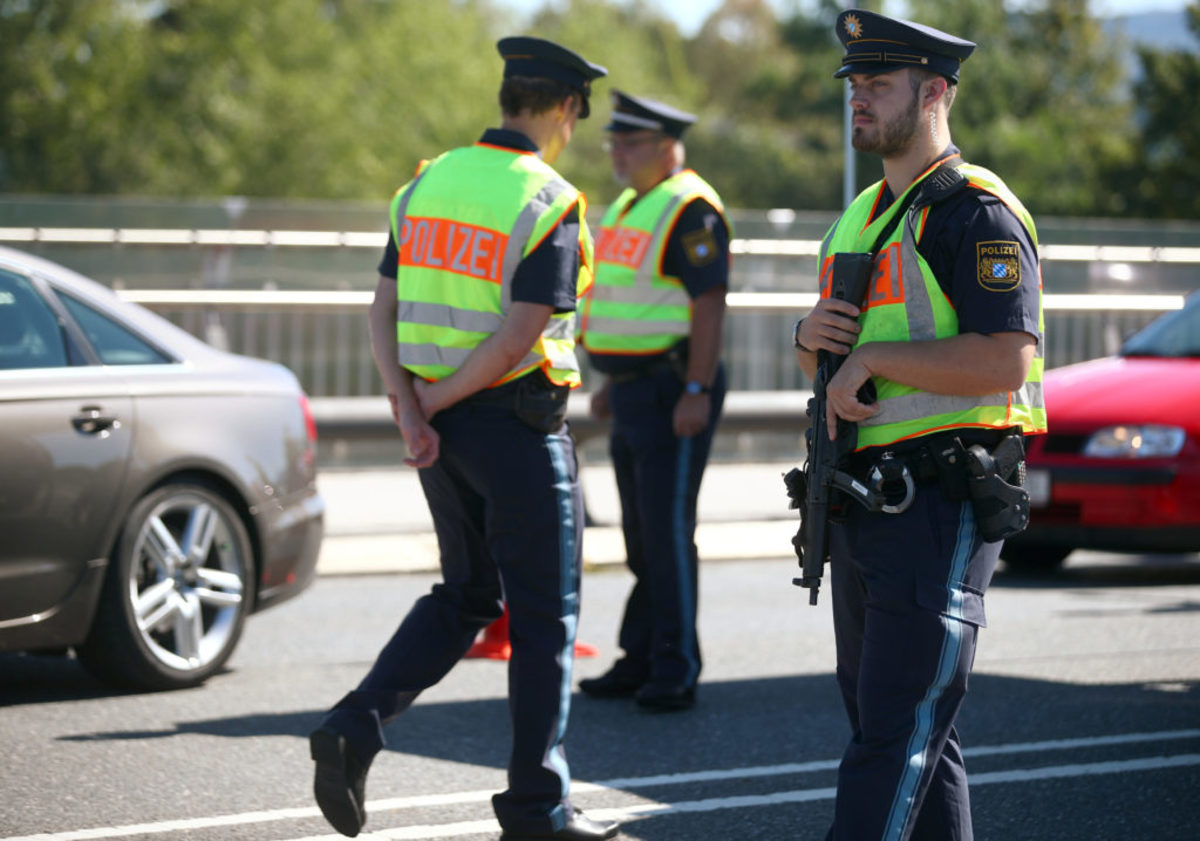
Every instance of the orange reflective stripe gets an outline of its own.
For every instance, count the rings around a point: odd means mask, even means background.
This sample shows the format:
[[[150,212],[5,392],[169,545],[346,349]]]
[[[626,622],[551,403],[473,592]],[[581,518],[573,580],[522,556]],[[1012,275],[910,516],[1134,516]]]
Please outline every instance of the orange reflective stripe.
[[[595,253],[597,263],[610,263],[622,265],[635,270],[641,265],[650,243],[651,237],[649,232],[625,228],[600,228],[596,240]]]
[[[869,286],[867,296],[868,302],[867,306],[904,303],[905,297],[903,278],[903,264],[900,241],[891,244],[881,252],[876,262],[875,273]]]
[[[398,247],[399,265],[443,270],[500,284],[502,280],[501,262],[507,245],[507,235],[494,230],[441,218],[406,216],[401,229]]]

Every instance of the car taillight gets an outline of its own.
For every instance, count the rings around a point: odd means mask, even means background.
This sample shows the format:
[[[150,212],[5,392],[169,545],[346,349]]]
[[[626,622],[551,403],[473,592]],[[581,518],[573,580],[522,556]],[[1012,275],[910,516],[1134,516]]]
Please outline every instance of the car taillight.
[[[310,443],[315,445],[318,437],[316,421],[312,411],[310,402],[305,394],[301,392],[299,397],[299,401],[305,422],[308,439]]]

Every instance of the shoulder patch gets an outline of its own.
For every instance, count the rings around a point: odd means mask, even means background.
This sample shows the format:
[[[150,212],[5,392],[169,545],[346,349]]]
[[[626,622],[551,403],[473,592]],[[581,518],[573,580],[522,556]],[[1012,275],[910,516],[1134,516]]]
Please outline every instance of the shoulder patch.
[[[1008,292],[1018,287],[1021,282],[1020,252],[1018,243],[1014,241],[987,241],[977,243],[977,276],[980,286],[989,291],[998,292]]]
[[[707,228],[700,228],[683,235],[681,239],[687,259],[694,266],[700,267],[708,264],[717,258],[718,254],[717,242],[711,230]]]

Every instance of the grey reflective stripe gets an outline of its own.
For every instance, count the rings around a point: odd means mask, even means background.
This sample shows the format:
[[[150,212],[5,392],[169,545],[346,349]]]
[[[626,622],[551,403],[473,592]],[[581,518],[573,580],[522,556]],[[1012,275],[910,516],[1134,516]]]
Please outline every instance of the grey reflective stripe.
[[[867,419],[859,422],[860,426],[868,427],[890,425],[947,414],[971,411],[980,408],[1003,408],[1010,405],[1036,407],[1043,406],[1042,384],[1038,382],[1028,382],[1021,389],[1014,393],[1000,392],[982,396],[961,396],[937,394],[919,391],[880,400],[880,412]]]
[[[690,306],[690,299],[683,287],[675,288],[664,286],[643,285],[639,284],[634,286],[595,285],[592,294],[594,299],[607,302],[653,306]],[[598,321],[594,317],[589,319],[589,329]],[[685,319],[679,322],[690,326],[690,320]],[[647,260],[643,263],[653,261]]]
[[[542,332],[542,337],[554,340],[561,340],[573,338],[574,332],[574,313],[570,313],[570,317],[551,318],[546,327]]]
[[[456,370],[462,366],[474,348],[454,347],[443,347],[428,343],[400,343],[398,347],[400,364],[405,367],[420,366],[445,366]],[[579,370],[578,362],[573,353],[564,353],[547,357],[555,368],[575,371]],[[541,355],[532,350],[506,374],[510,375],[523,369],[540,366],[542,359]]]
[[[429,170],[432,166],[426,165],[421,172],[417,174],[403,194],[397,207],[395,221],[396,227],[401,230],[394,231],[394,235],[398,235],[401,233],[404,221],[407,215],[407,208],[418,184]],[[397,240],[396,244],[397,250],[401,245]]]
[[[402,366],[443,365],[455,368],[460,367],[471,352],[472,348],[451,347],[441,347],[428,343],[398,343],[399,361]]]
[[[689,322],[673,320],[636,320],[606,317],[598,317],[593,314],[588,319],[587,323],[589,332],[598,333],[615,334],[627,336],[645,336],[665,334],[678,335],[680,326],[690,327]]]
[[[1041,381],[1027,382],[1014,395],[1014,404],[1039,408],[1044,408],[1044,396],[1043,385]]]
[[[1003,407],[1009,405],[1009,392],[999,392],[988,395],[971,397],[939,394],[919,391],[880,400],[880,412],[867,419],[859,422],[861,426],[879,426],[905,422],[933,417],[939,415],[973,410],[982,407]]]
[[[569,184],[560,178],[552,178],[529,201],[521,211],[509,234],[502,264],[502,281],[501,306],[502,312],[507,313],[511,303],[512,281],[518,266],[523,258],[526,246],[539,220],[548,208],[565,192],[571,188]]]
[[[503,319],[495,313],[459,309],[444,305],[400,300],[398,304],[397,320],[400,322],[442,327],[471,332],[492,333],[498,329]]]
[[[902,221],[903,225],[903,233],[901,241],[901,258],[903,293],[910,341],[936,339],[936,325],[932,303],[919,262],[915,238],[915,226],[916,218],[921,211],[915,208],[909,210]]]

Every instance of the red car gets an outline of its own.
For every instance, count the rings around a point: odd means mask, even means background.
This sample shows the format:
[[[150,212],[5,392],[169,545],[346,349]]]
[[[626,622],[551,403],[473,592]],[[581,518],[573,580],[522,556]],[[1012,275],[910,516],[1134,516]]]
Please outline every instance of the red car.
[[[1045,373],[1049,434],[1032,438],[1026,464],[1032,507],[1030,528],[1006,543],[1002,556],[1011,567],[1029,570],[1054,570],[1076,548],[1137,552],[1200,552],[1200,295],[1192,294],[1181,309],[1162,315],[1128,339],[1117,356],[1058,368]]]

